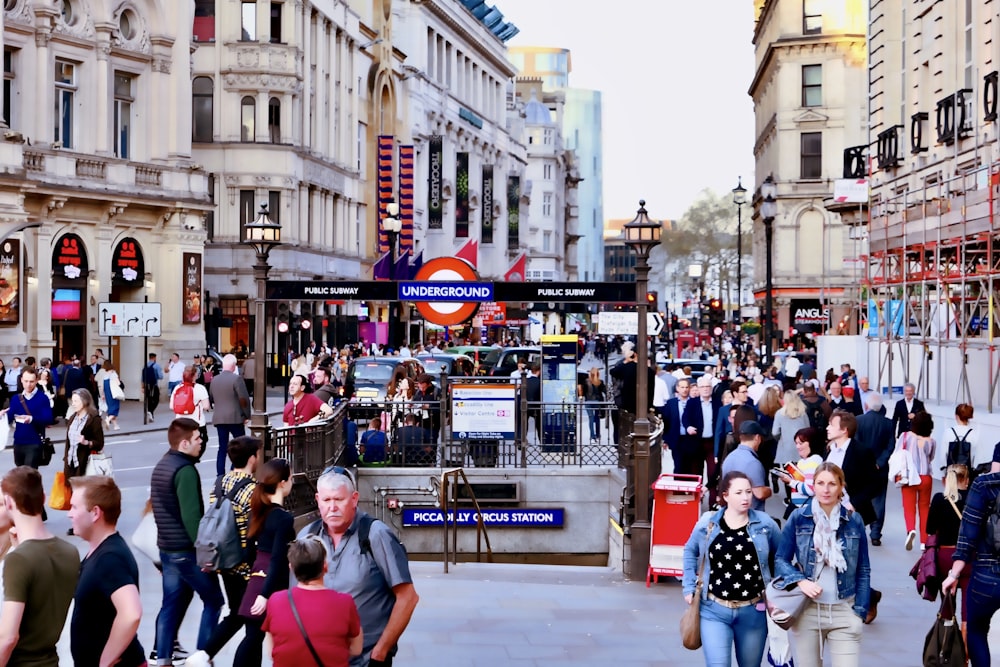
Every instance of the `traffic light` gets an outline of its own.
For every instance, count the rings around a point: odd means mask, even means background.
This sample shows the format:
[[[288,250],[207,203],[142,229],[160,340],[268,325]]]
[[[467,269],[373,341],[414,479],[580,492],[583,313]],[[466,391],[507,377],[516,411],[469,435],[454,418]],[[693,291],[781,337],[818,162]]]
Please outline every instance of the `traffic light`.
[[[304,306],[300,308],[300,326],[302,330],[310,330],[312,323],[312,313],[310,308]]]
[[[721,300],[717,298],[714,298],[709,301],[709,324],[712,328],[725,325],[725,315]]]
[[[646,295],[647,305],[650,309],[654,310],[658,310],[658,292],[654,290],[655,291],[648,291]]]
[[[277,304],[277,316],[276,314],[277,330],[280,333],[287,333],[290,328],[290,312],[289,305],[286,303],[282,302]]]

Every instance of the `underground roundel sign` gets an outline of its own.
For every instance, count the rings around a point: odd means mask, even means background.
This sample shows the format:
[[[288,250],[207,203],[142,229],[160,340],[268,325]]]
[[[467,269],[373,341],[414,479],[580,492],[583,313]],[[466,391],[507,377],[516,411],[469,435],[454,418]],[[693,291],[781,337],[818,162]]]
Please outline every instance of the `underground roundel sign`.
[[[441,257],[426,262],[416,274],[413,281],[400,283],[399,288],[399,299],[406,301],[413,301],[418,310],[427,322],[444,326],[461,324],[473,317],[478,310],[480,302],[492,300],[492,284],[478,283],[479,277],[472,265],[464,260],[452,257]],[[432,301],[429,298],[442,299]]]

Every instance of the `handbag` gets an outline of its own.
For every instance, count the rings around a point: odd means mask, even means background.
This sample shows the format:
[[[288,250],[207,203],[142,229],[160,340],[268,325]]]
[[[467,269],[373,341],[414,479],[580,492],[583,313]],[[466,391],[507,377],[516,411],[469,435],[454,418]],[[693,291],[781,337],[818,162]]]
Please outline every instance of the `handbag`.
[[[324,667],[323,663],[315,649],[305,629],[295,603],[291,588],[288,588],[287,594],[291,610],[297,624],[308,649],[319,667]]]
[[[691,603],[680,619],[680,633],[683,647],[689,650],[697,650],[701,648],[702,644],[700,633],[700,616],[701,594],[703,586],[702,576],[708,556],[708,539],[714,524],[709,522],[706,529],[706,547],[700,563],[693,598]]]
[[[92,475],[114,477],[114,469],[112,456],[103,452],[90,453],[85,471],[85,474],[89,476]]]
[[[954,594],[943,594],[940,608],[933,626],[926,636],[923,655],[923,667],[966,667],[966,650],[959,627],[955,617],[954,601]]]
[[[766,606],[768,614],[773,622],[781,629],[787,630],[794,626],[805,608],[808,598],[797,584],[786,585],[784,577],[777,577],[772,580],[765,590]]]
[[[114,378],[112,378],[109,384],[111,392],[111,396],[116,400],[121,400],[125,398],[124,389],[124,383],[120,382],[116,382]]]
[[[67,510],[70,508],[71,490],[66,480],[65,473],[59,470],[55,475],[49,496],[49,507],[55,510]]]
[[[135,531],[132,535],[131,540],[133,547],[156,564],[160,565],[160,555],[157,543],[158,533],[153,512],[150,511],[143,515]]]

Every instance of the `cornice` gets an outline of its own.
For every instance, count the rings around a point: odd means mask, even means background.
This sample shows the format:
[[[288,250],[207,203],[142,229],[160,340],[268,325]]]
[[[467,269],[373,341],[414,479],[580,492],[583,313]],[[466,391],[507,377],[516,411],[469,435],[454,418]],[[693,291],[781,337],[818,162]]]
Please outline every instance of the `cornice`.
[[[421,0],[420,4],[424,6],[432,15],[443,22],[465,41],[468,46],[477,47],[483,42],[482,38],[468,30],[463,24],[453,17],[449,9],[460,5],[456,2],[449,3],[448,7],[444,7],[439,0]],[[496,67],[508,77],[512,78],[517,72],[511,63],[502,57],[498,57],[490,51],[482,48],[475,48],[481,56]],[[497,38],[491,35],[490,39],[499,42]],[[501,42],[500,47],[504,48]]]
[[[866,42],[866,36],[862,34],[842,33],[833,35],[829,34],[808,35],[780,38],[768,44],[766,52],[756,72],[747,92],[753,98],[758,88],[763,82],[765,78],[765,73],[769,70],[780,51],[789,51],[797,47],[836,46],[854,43],[858,41]]]

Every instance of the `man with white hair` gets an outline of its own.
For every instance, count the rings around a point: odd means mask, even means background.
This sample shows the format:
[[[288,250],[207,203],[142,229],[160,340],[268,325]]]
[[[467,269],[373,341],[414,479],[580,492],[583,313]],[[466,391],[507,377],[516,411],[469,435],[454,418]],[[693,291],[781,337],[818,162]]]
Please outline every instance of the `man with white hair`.
[[[872,478],[873,492],[872,503],[876,517],[870,525],[870,538],[873,546],[880,546],[885,515],[885,506],[888,481],[888,461],[894,449],[895,443],[892,420],[886,417],[881,395],[876,392],[869,392],[865,405],[866,412],[857,419],[857,429],[854,439],[872,451],[876,464],[876,473]]]
[[[222,372],[215,376],[209,385],[209,389],[214,406],[212,421],[217,430],[219,441],[219,448],[216,461],[217,475],[225,474],[229,438],[245,436],[245,425],[251,415],[249,394],[243,377],[236,373],[237,359],[234,354],[226,354],[222,360]]]
[[[339,466],[331,466],[318,479],[316,496],[320,517],[300,531],[298,539],[316,535],[327,548],[327,571],[323,581],[327,588],[352,595],[360,616],[364,640],[364,649],[361,655],[350,659],[352,667],[391,665],[398,641],[408,624],[419,599],[412,582],[406,552],[389,526],[358,509],[359,496],[349,471]]]

